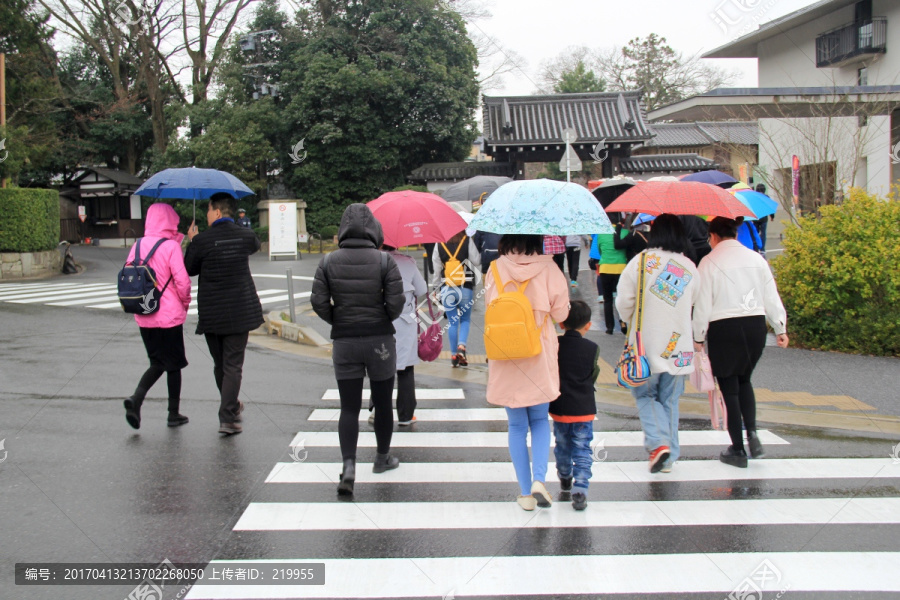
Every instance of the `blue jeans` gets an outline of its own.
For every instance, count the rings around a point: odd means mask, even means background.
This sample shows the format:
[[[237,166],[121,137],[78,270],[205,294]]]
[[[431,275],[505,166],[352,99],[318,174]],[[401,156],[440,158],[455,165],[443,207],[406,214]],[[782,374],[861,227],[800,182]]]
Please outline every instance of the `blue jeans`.
[[[545,482],[549,458],[550,436],[550,430],[548,417],[549,403],[544,403],[538,405],[520,408],[506,408],[508,419],[508,439],[510,455],[514,466],[522,495],[530,495],[532,481]],[[530,461],[526,437],[530,427],[531,433],[532,450]]]
[[[466,345],[469,333],[472,308],[473,304],[473,290],[465,287],[454,287],[444,286],[441,291],[441,300],[449,320],[449,328],[448,333],[451,353],[455,353],[459,344]]]
[[[560,479],[574,478],[573,491],[587,493],[593,460],[592,451],[590,444],[593,438],[593,421],[568,423],[554,421],[554,432],[556,443],[554,450],[556,461],[557,473]]]
[[[661,446],[669,446],[670,456],[666,463],[671,466],[680,456],[680,449],[678,437],[679,407],[679,399],[684,390],[686,376],[666,373],[652,374],[647,383],[631,390],[636,402],[644,434],[644,445],[648,453]]]

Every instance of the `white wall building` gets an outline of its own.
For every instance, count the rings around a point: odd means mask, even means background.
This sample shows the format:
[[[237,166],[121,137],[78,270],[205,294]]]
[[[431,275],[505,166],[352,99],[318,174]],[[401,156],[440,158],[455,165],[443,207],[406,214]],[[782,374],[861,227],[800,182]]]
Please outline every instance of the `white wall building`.
[[[790,195],[790,175],[792,156],[798,156],[801,164],[801,206],[808,210],[818,203],[831,203],[853,185],[881,195],[888,194],[892,185],[900,183],[900,50],[900,0],[824,0],[768,23],[709,53],[703,58],[758,58],[758,88],[718,90],[658,109],[649,114],[650,120],[726,120],[759,118],[759,164],[755,176],[785,201]]]

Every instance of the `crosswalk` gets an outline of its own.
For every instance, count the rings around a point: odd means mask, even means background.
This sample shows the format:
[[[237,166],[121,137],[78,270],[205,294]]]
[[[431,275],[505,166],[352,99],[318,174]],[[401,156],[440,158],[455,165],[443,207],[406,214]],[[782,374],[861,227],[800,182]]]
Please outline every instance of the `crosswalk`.
[[[76,283],[45,283],[41,284],[0,284],[0,303],[25,304],[36,304],[60,307],[79,307],[95,309],[122,309],[117,296],[117,287],[115,283],[86,284]],[[287,303],[290,297],[284,289],[258,289],[257,293],[264,307]],[[189,315],[197,315],[197,286],[192,286],[192,301],[188,310]],[[309,298],[311,291],[293,293],[295,300]]]
[[[713,459],[729,440],[722,431],[681,431],[682,453],[692,457],[678,462],[670,474],[649,474],[639,431],[606,431],[595,421],[594,461],[588,509],[576,513],[566,501],[532,512],[522,511],[514,501],[518,486],[507,452],[504,409],[471,407],[462,389],[417,389],[417,422],[412,431],[395,431],[391,450],[403,460],[398,469],[375,475],[366,465],[374,454],[374,433],[362,425],[354,501],[340,502],[334,492],[340,474],[336,408],[315,408],[289,444],[287,461],[275,463],[260,492],[239,517],[215,564],[325,564],[325,585],[195,585],[186,599],[343,598],[504,598],[525,596],[603,598],[616,594],[665,596],[703,594],[725,599],[775,597],[785,591],[815,593],[821,598],[846,598],[852,593],[900,593],[896,537],[900,529],[900,464],[890,458],[777,458],[792,453],[793,443],[769,430],[758,433],[771,458],[751,461],[748,469],[736,469]],[[548,473],[548,489],[557,494],[552,451]],[[337,390],[327,390],[321,398],[326,406],[337,400]]]

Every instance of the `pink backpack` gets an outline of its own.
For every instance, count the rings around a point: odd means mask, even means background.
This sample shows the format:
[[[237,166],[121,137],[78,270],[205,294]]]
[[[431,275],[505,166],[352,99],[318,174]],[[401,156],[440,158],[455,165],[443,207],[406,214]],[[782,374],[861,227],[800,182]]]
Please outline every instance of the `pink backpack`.
[[[432,324],[419,334],[418,341],[418,355],[420,359],[426,362],[431,362],[438,358],[443,348],[442,332],[442,328],[435,318],[432,305],[430,297],[427,301]]]

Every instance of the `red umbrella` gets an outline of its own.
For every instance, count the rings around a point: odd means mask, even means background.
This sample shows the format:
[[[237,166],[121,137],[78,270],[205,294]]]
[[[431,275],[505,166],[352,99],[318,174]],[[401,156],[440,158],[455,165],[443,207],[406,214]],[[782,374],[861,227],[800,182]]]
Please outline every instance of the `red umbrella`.
[[[662,214],[723,216],[733,219],[742,216],[757,219],[747,207],[731,194],[719,187],[705,183],[678,181],[649,181],[639,183],[620,196],[607,207],[606,211],[617,212],[638,212],[656,215]]]
[[[445,242],[457,233],[466,228],[466,222],[444,199],[434,194],[406,190],[408,191],[388,192],[367,204],[382,226],[385,244],[396,247],[435,242]]]

